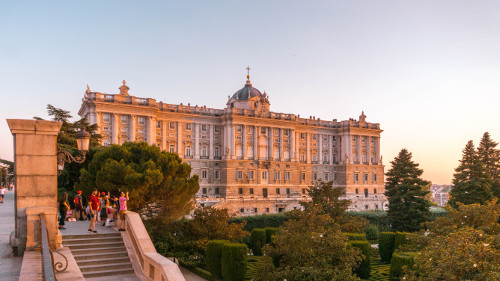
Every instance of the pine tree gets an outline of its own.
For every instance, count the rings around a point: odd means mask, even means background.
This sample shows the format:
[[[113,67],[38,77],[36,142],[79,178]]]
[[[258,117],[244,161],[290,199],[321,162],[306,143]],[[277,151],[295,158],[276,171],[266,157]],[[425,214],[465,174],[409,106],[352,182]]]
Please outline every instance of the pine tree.
[[[483,136],[477,149],[479,157],[483,165],[486,169],[486,175],[489,179],[491,184],[491,190],[494,197],[500,198],[500,150],[495,148],[498,144],[491,139],[489,132],[484,132]]]
[[[386,190],[385,194],[388,198],[389,203],[388,216],[393,229],[399,231],[416,231],[421,229],[421,223],[427,221],[430,215],[430,202],[425,198],[428,193],[427,188],[431,183],[421,178],[424,170],[418,168],[419,164],[412,161],[412,154],[406,149],[402,149],[396,158],[391,162],[392,168],[386,174]]]
[[[472,139],[466,145],[462,153],[462,158],[459,165],[455,170],[453,181],[453,187],[451,190],[449,204],[455,208],[459,205],[456,203],[469,204],[478,203],[483,204],[492,199],[491,184],[490,180],[487,175],[487,171],[482,162],[478,153],[475,148]]]

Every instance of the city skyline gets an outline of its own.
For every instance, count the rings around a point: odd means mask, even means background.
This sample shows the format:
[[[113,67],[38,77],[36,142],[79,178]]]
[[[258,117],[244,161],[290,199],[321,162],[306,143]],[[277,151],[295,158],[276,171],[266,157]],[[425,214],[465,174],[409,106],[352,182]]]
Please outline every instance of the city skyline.
[[[436,184],[449,184],[466,142],[471,138],[477,146],[483,133],[488,131],[496,142],[500,141],[498,81],[500,56],[497,52],[500,38],[496,31],[500,25],[495,13],[500,4],[494,1],[469,2],[465,1],[420,1],[416,3],[402,3],[398,1],[357,3],[340,1],[303,3],[290,1],[256,1],[250,5],[220,2],[173,3],[142,3],[110,1],[105,3],[91,2],[78,4],[61,2],[41,3],[1,3],[0,15],[3,37],[0,43],[0,82],[3,100],[0,112],[1,119],[42,117],[47,119],[46,104],[69,110],[75,118],[88,83],[92,91],[116,94],[122,80],[126,80],[132,95],[175,104],[188,104],[219,108],[245,83],[246,67],[250,65],[253,86],[268,94],[272,112],[297,113],[304,117],[315,116],[324,120],[357,118],[363,110],[369,122],[381,124],[381,150],[386,170],[390,169],[390,162],[402,148],[407,148],[424,171],[424,178]],[[12,160],[12,137],[4,120],[0,125],[0,158]]]

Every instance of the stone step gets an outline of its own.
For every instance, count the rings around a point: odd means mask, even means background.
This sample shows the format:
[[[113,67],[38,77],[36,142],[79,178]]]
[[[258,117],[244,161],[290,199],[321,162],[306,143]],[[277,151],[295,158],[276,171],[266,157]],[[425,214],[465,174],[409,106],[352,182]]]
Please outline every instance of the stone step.
[[[126,268],[124,269],[106,270],[102,271],[86,272],[82,272],[85,278],[89,278],[105,276],[121,275],[128,274],[134,274],[134,270],[131,268]]]
[[[126,252],[126,248],[123,246],[119,247],[115,247],[97,248],[77,249],[71,249],[71,253],[72,252],[74,256],[90,254],[96,254],[111,253],[122,252]]]
[[[124,246],[124,244],[121,240],[120,242],[110,242],[98,244],[94,243],[88,244],[82,244],[66,245],[64,245],[72,250],[81,249],[95,249],[117,247]]]
[[[119,252],[108,253],[94,254],[83,254],[75,255],[73,251],[72,252],[77,263],[80,261],[88,260],[103,259],[110,259],[122,257],[127,257],[128,260],[128,254],[127,252],[124,248],[123,251]]]
[[[121,233],[118,232],[114,233],[101,233],[103,234],[97,233],[90,233],[86,232],[88,233],[77,235],[63,235],[62,238],[63,241],[70,239],[89,239],[101,237],[121,237]]]
[[[121,235],[120,237],[102,237],[82,239],[69,239],[63,240],[63,245],[67,245],[82,244],[94,244],[112,242],[117,242],[122,241]]]
[[[130,262],[130,260],[128,256],[124,255],[116,257],[100,257],[93,259],[87,259],[77,260],[77,264],[80,266],[87,266],[97,264],[108,264],[123,263]],[[95,255],[92,256],[95,257]]]
[[[133,271],[132,265],[129,260],[129,262],[122,263],[106,264],[97,264],[81,266],[79,264],[80,269],[82,273],[89,272],[95,272],[112,270],[119,269],[125,270],[126,269],[132,269]]]

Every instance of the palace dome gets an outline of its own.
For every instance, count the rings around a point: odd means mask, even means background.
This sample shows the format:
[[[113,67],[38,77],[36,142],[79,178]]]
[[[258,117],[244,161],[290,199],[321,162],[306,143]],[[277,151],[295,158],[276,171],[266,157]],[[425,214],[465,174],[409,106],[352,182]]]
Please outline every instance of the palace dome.
[[[248,79],[244,87],[236,92],[232,97],[233,99],[238,100],[248,100],[256,96],[261,97],[262,97],[262,93],[260,91],[253,87],[249,79],[249,76],[247,76]]]

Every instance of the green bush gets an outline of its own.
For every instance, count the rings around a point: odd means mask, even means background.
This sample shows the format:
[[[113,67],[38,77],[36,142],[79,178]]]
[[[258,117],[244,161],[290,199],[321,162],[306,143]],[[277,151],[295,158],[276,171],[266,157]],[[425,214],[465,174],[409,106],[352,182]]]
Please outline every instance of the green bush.
[[[407,233],[405,232],[397,232],[395,233],[394,244],[394,248],[395,250],[399,248],[400,245],[404,245],[408,243],[407,238]]]
[[[394,253],[391,260],[391,265],[389,273],[389,280],[399,280],[402,276],[402,268],[405,266],[409,267],[407,268],[412,268],[414,264],[414,259],[417,253],[413,252],[403,252],[401,253]]]
[[[348,237],[349,241],[366,241],[367,239],[366,235],[365,234],[351,233],[344,233],[342,234]]]
[[[180,265],[188,270],[201,277],[207,280],[216,280],[212,278],[212,277],[211,273],[204,269],[199,267],[193,266],[188,265],[181,262],[179,262]]]
[[[367,219],[370,223],[371,224],[379,226],[382,229],[390,229],[390,223],[386,211],[349,211],[348,214],[352,216],[361,216]]]
[[[265,228],[266,234],[266,243],[271,243],[272,241],[272,236],[276,235],[279,231],[279,228],[277,227],[267,227]]]
[[[255,228],[278,227],[284,224],[288,219],[286,213],[279,213],[275,214],[267,214],[251,216],[241,217],[234,217],[228,222],[233,223],[240,223],[246,221],[247,223],[243,229],[249,232]]]
[[[253,254],[258,256],[262,256],[262,247],[265,246],[267,237],[265,229],[257,228],[256,228],[251,231],[251,242]]]
[[[367,241],[350,241],[349,243],[354,247],[359,248],[364,256],[361,262],[357,268],[356,268],[355,272],[359,277],[363,279],[367,279],[370,275],[370,271],[371,251],[371,246],[369,242]]]
[[[395,233],[393,232],[381,232],[379,235],[379,253],[382,261],[385,262],[390,262],[392,255],[394,251],[394,247]]]
[[[244,281],[246,273],[247,267],[247,253],[248,249],[246,244],[228,243],[223,245],[221,264],[222,271],[222,275],[225,281]]]
[[[372,241],[374,240],[378,240],[379,233],[379,229],[378,226],[374,225],[370,225],[366,228],[365,232],[367,239],[368,240]]]
[[[218,279],[222,279],[221,264],[222,250],[224,245],[231,242],[227,240],[213,240],[208,243],[206,251],[206,259],[205,259],[208,271],[210,272],[212,276]]]

